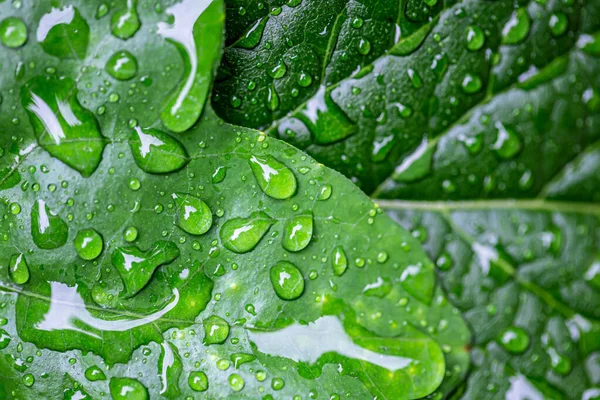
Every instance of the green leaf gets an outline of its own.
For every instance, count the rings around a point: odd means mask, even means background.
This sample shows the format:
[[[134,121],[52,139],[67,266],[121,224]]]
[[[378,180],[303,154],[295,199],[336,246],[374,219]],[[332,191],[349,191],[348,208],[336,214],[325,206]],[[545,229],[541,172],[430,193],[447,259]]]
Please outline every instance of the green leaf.
[[[459,382],[467,372],[469,332],[461,316],[436,285],[434,266],[415,239],[382,212],[350,181],[285,143],[256,131],[224,124],[205,101],[220,46],[224,13],[220,2],[121,2],[108,5],[77,1],[60,9],[45,0],[27,8],[14,2],[0,3],[0,14],[21,20],[29,31],[25,42],[4,32],[3,43],[7,42],[0,78],[2,100],[0,154],[0,398],[183,398],[204,395],[209,398],[330,397],[414,399],[432,394],[444,381]],[[41,47],[35,30],[50,28]],[[50,12],[61,18],[49,17],[41,29],[39,21]]]

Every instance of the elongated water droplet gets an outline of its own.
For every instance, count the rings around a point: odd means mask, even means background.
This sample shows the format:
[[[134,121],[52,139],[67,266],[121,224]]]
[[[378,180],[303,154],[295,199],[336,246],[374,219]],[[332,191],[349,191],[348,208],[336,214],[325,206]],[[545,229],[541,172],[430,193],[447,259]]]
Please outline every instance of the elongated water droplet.
[[[291,219],[286,226],[284,232],[282,244],[285,249],[292,252],[297,252],[307,247],[311,240],[313,232],[313,218],[312,213],[309,212],[303,215],[299,215]]]
[[[139,30],[141,23],[136,9],[137,5],[137,0],[127,0],[126,8],[118,11],[113,14],[111,21],[111,31],[114,36],[125,40],[130,38]]]
[[[49,250],[58,248],[64,245],[68,238],[68,226],[62,219],[54,214],[47,206],[44,200],[38,200],[32,208],[31,215],[31,232],[34,243],[41,249]]]
[[[154,129],[143,129],[139,127],[135,127],[130,137],[129,144],[136,164],[144,171],[149,173],[158,174],[173,172],[179,170],[187,164],[188,160],[188,153],[180,142],[164,132]]]
[[[522,142],[518,133],[511,128],[505,126],[499,122],[496,125],[496,139],[492,146],[492,148],[498,156],[504,159],[509,159],[513,157],[518,153],[519,153],[522,147]]]
[[[5,46],[11,48],[16,48],[20,47],[25,44],[27,40],[28,34],[27,28],[24,22],[20,19],[16,17],[8,17],[0,22],[0,42]]]
[[[416,181],[424,177],[431,172],[432,166],[433,156],[435,152],[435,146],[429,146],[427,139],[424,139],[418,147],[409,155],[405,157],[400,165],[396,167],[392,178],[398,182],[411,182]]]
[[[378,277],[376,281],[372,283],[366,285],[363,289],[363,293],[365,296],[382,298],[386,296],[391,292],[392,286],[391,282],[386,278]]]
[[[221,182],[225,179],[226,175],[227,168],[224,166],[220,166],[215,169],[215,171],[212,176],[212,183],[216,184]]]
[[[272,85],[268,88],[267,95],[267,105],[268,109],[272,111],[276,111],[279,107],[280,101],[279,102],[279,97],[274,86]]]
[[[266,25],[269,19],[269,15],[261,18],[252,25],[233,45],[233,47],[243,48],[247,49],[251,49],[257,46],[260,42]]]
[[[286,166],[269,155],[263,156],[258,156],[252,155],[249,161],[250,166],[257,181],[264,193],[273,198],[278,199],[286,199],[294,195],[296,191],[297,185],[296,179],[291,169]]]
[[[370,52],[372,47],[370,41],[364,38],[361,38],[358,45],[358,49],[360,54],[364,55],[368,55]]]
[[[525,7],[518,9],[511,17],[502,30],[502,44],[513,45],[522,42],[527,36],[531,27],[531,19]]]
[[[347,268],[348,264],[347,258],[344,250],[342,246],[337,246],[334,250],[332,256],[332,264],[334,273],[337,277],[343,275]]]
[[[11,341],[11,337],[5,330],[1,329],[0,330],[0,350],[3,349],[5,349],[9,345]]]
[[[426,268],[421,264],[419,263],[415,265],[410,265],[405,268],[400,277],[401,284],[403,289],[423,303],[429,304],[433,295],[435,284],[435,275],[432,268]]]
[[[269,229],[274,222],[272,218],[262,211],[252,213],[248,218],[235,218],[227,221],[222,227],[220,231],[220,236],[223,246],[232,251],[238,253],[245,253],[251,251],[259,242]]]
[[[530,340],[528,333],[522,328],[514,326],[511,326],[501,333],[498,338],[498,342],[509,352],[515,354],[519,354],[524,352],[528,348]]]
[[[256,358],[254,355],[245,353],[235,353],[230,356],[231,361],[232,361],[234,366],[236,369],[240,366],[246,363],[254,361]]]
[[[553,36],[558,37],[564,34],[568,27],[568,19],[566,15],[561,12],[551,14],[549,21],[549,27],[551,32]]]
[[[206,203],[197,197],[187,194],[178,193],[174,195],[178,208],[178,226],[186,232],[193,235],[201,235],[207,232],[212,225],[212,212]]]
[[[284,77],[287,71],[287,67],[283,60],[279,60],[277,64],[275,66],[268,70],[269,75],[274,79],[280,79]]]
[[[570,359],[564,356],[558,352],[556,348],[552,347],[546,348],[546,352],[550,358],[551,362],[552,369],[557,373],[564,376],[570,374],[572,367],[572,363]]]
[[[441,82],[448,68],[448,56],[444,53],[435,55],[433,60],[431,64],[431,70],[435,75],[438,82]]]
[[[299,298],[302,294],[304,290],[304,278],[300,270],[293,264],[287,261],[280,261],[270,269],[270,279],[277,296],[284,300],[293,300]]]
[[[415,89],[417,89],[421,88],[423,84],[422,79],[419,74],[418,72],[413,69],[409,68],[407,71],[407,73],[412,84]]]
[[[192,371],[189,375],[188,380],[188,384],[190,388],[194,391],[199,392],[203,392],[207,390],[209,386],[208,379],[206,375],[203,371]]]
[[[85,376],[88,380],[93,382],[96,381],[103,381],[107,379],[105,374],[98,366],[94,365],[88,368],[85,372]]]
[[[159,394],[170,399],[178,399],[181,395],[181,391],[179,385],[179,379],[183,371],[183,365],[176,346],[169,342],[166,341],[161,344],[161,351],[158,362],[159,377],[162,385]]]
[[[110,75],[116,79],[121,80],[128,80],[133,78],[137,73],[138,66],[137,65],[137,61],[133,55],[129,52],[125,50],[122,50],[115,53],[111,56],[107,62],[106,66],[106,70]]]
[[[54,157],[65,163],[79,172],[85,177],[90,176],[101,162],[102,154],[106,141],[100,132],[99,125],[93,113],[83,108],[77,100],[77,89],[74,81],[68,78],[60,79],[53,77],[36,77],[27,82],[21,89],[21,102],[27,112],[39,144]]]
[[[202,111],[213,80],[213,71],[220,58],[224,19],[222,15],[223,2],[215,1],[185,0],[168,8],[165,13],[172,16],[172,23],[162,22],[158,24],[158,34],[165,38],[177,48],[186,66],[183,79],[176,89],[166,102],[161,113],[161,120],[168,129],[175,132],[182,132],[190,128],[198,119]]]
[[[135,247],[119,247],[114,250],[112,254],[112,263],[119,273],[123,281],[125,288],[124,297],[131,297],[135,295],[147,285],[151,278],[156,268],[162,265],[167,264],[175,260],[180,254],[179,250],[175,244],[169,241],[157,241],[148,251],[142,251]]]
[[[600,291],[600,255],[591,263],[586,272],[584,276],[585,280],[592,286],[596,289]]]
[[[220,317],[215,315],[213,315],[203,320],[203,322],[205,333],[203,344],[207,345],[216,344],[220,344],[224,343],[228,336],[230,331],[230,327],[227,321]]]
[[[330,184],[326,184],[322,186],[321,186],[318,193],[317,200],[322,201],[324,201],[330,198],[332,193],[332,187]]]
[[[41,17],[36,34],[37,40],[45,52],[53,56],[63,59],[84,59],[86,55],[89,42],[90,30],[86,20],[82,17],[77,8],[70,5],[60,9],[54,8],[48,13]]]
[[[600,56],[600,32],[596,32],[596,33],[592,35],[588,34],[584,34],[580,36],[577,42],[577,46],[584,52],[590,55],[595,56]]]
[[[113,400],[148,400],[149,396],[146,387],[136,380],[131,378],[111,378],[109,386],[111,395]]]
[[[19,254],[11,256],[9,267],[9,274],[14,283],[20,285],[27,283],[30,277],[29,267],[23,254]]]
[[[96,259],[102,252],[104,245],[103,238],[98,232],[93,229],[86,229],[78,232],[75,239],[75,248],[78,254],[82,259],[90,261]]]

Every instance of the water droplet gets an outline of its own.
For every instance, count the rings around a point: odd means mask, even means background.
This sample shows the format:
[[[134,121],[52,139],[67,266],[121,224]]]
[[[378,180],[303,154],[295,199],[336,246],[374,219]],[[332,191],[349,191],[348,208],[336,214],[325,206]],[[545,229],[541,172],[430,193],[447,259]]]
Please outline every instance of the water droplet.
[[[492,147],[495,153],[500,157],[504,159],[509,159],[515,156],[522,149],[522,143],[519,135],[512,128],[506,127],[501,123],[497,121],[496,126],[496,139]]]
[[[215,315],[213,315],[203,320],[205,335],[203,343],[206,345],[216,344],[220,344],[224,343],[228,336],[230,331],[230,327],[227,321],[220,317]]]
[[[279,98],[275,88],[272,84],[268,89],[267,98],[267,107],[272,111],[276,111],[279,107]]]
[[[103,238],[96,230],[92,229],[86,229],[78,232],[74,242],[75,248],[78,254],[82,259],[90,261],[96,259],[102,252],[104,245]]]
[[[240,38],[240,39],[233,44],[233,47],[245,48],[246,49],[251,49],[257,46],[261,41],[264,30],[269,19],[269,16],[265,16],[256,21]]]
[[[188,156],[187,152],[181,143],[177,140],[164,132],[154,129],[143,129],[139,127],[135,127],[130,136],[129,143],[134,159],[139,168],[146,172],[156,174],[168,173],[179,170],[187,164],[188,160]]]
[[[367,55],[370,53],[371,49],[371,44],[367,39],[361,38],[358,45],[358,49],[359,53],[363,55]]]
[[[388,256],[387,252],[383,251],[382,251],[378,253],[376,260],[380,263],[384,263],[388,260]]]
[[[526,8],[522,7],[517,10],[511,17],[502,30],[502,43],[508,45],[518,44],[526,38],[530,30],[531,24],[531,20]]]
[[[32,387],[34,385],[35,381],[35,379],[33,375],[31,374],[25,374],[23,377],[23,381],[24,385],[28,387]]]
[[[96,381],[103,381],[107,379],[105,374],[98,366],[94,365],[86,369],[85,374],[86,379],[93,382]]]
[[[5,46],[11,48],[16,48],[20,47],[26,43],[28,34],[27,27],[21,19],[14,17],[9,17],[0,22],[0,42]]]
[[[317,200],[322,201],[324,201],[330,198],[332,193],[332,186],[329,184],[325,184],[319,188],[319,192],[317,198]]]
[[[5,330],[1,329],[0,330],[0,350],[3,349],[5,349],[9,345],[11,341],[11,337]]]
[[[591,264],[587,270],[584,276],[586,281],[587,282],[596,289],[600,290],[600,257],[597,257]]]
[[[480,50],[483,46],[485,42],[485,35],[483,31],[480,27],[476,26],[468,26],[466,32],[466,43],[468,50],[472,51],[476,51]]]
[[[311,85],[313,80],[312,79],[311,75],[303,72],[301,72],[298,77],[298,79],[297,81],[299,86],[303,87],[307,87]]]
[[[231,374],[228,379],[231,389],[237,392],[241,391],[244,387],[245,383],[243,379],[240,375],[236,374]]]
[[[272,218],[262,211],[252,213],[248,218],[235,218],[227,221],[222,227],[220,231],[220,236],[223,246],[232,251],[238,253],[245,253],[251,251],[259,242],[269,229],[274,222]]]
[[[224,166],[218,166],[212,176],[212,183],[216,184],[221,182],[225,179],[226,175],[227,168]]]
[[[100,131],[98,122],[92,112],[83,108],[77,98],[77,89],[74,81],[67,78],[59,79],[55,77],[35,77],[26,83],[21,90],[21,101],[28,114],[38,142],[50,155],[60,160],[87,177],[93,173],[101,161],[103,152],[106,142]]]
[[[179,385],[179,380],[183,371],[183,365],[176,346],[169,342],[164,341],[161,345],[161,351],[158,362],[159,377],[162,385],[159,394],[167,398],[172,399],[181,398],[181,391]]]
[[[524,329],[519,327],[511,326],[504,331],[498,338],[498,342],[509,352],[514,354],[518,354],[522,353],[526,350],[529,345],[530,340],[528,333]]]
[[[283,300],[293,300],[299,298],[302,294],[304,290],[304,278],[300,270],[293,264],[287,261],[280,261],[270,269],[270,279],[276,294]]]
[[[449,270],[453,265],[453,261],[450,255],[449,254],[444,252],[440,255],[436,261],[436,265],[440,270],[445,271]]]
[[[438,82],[441,82],[445,73],[446,73],[448,66],[448,58],[445,53],[441,53],[436,55],[433,60],[431,66],[432,71],[435,75]]]
[[[415,89],[418,89],[422,87],[423,83],[421,78],[417,71],[413,69],[409,68],[407,71],[407,73],[412,84]]]
[[[400,279],[402,288],[410,294],[422,302],[429,304],[434,291],[435,281],[435,275],[432,268],[426,268],[420,263],[407,266],[402,272]]]
[[[358,29],[362,27],[364,22],[362,18],[358,17],[357,17],[353,19],[351,24],[353,28]]]
[[[132,242],[136,240],[138,236],[138,232],[137,228],[133,227],[127,227],[123,233],[125,241],[130,242]]]
[[[123,281],[125,288],[124,297],[131,297],[135,295],[147,285],[156,269],[161,265],[167,264],[175,260],[180,254],[179,250],[175,244],[169,241],[158,241],[151,246],[149,250],[145,251],[141,251],[136,247],[119,247],[114,250],[112,254],[112,263],[119,273]]]
[[[313,218],[312,213],[309,212],[303,215],[299,215],[294,217],[286,224],[283,237],[282,246],[287,250],[293,252],[297,252],[307,247],[311,240],[313,232]]]
[[[584,34],[580,36],[577,42],[577,46],[584,52],[590,55],[595,56],[600,56],[600,31],[592,35]]]
[[[176,47],[183,59],[185,67],[184,76],[177,88],[164,104],[161,114],[161,119],[166,128],[174,132],[183,132],[193,126],[200,116],[213,81],[213,71],[217,66],[221,53],[224,20],[222,14],[222,2],[217,2],[190,0],[185,0],[170,6],[165,13],[172,16],[171,22],[159,22],[157,33],[168,40]]]
[[[179,193],[179,194],[174,195],[178,208],[178,226],[186,232],[193,235],[201,235],[207,232],[212,225],[212,214],[210,209],[206,203],[200,199],[192,195]]]
[[[130,38],[140,29],[141,23],[138,16],[136,8],[137,4],[137,0],[127,0],[126,8],[118,11],[114,13],[111,19],[111,32],[115,37],[126,40]]]
[[[189,375],[188,380],[188,384],[190,388],[194,391],[199,392],[203,392],[207,390],[209,386],[207,375],[202,371],[192,371]]]
[[[464,146],[470,154],[475,155],[473,154],[478,154],[481,150],[483,146],[483,132],[479,132],[473,136],[459,135],[458,139]]]
[[[101,3],[97,8],[95,18],[98,19],[102,18],[103,17],[108,13],[109,9],[108,5],[104,3]]]
[[[109,386],[111,395],[113,400],[148,400],[149,396],[146,387],[136,380],[131,378],[111,378]]]
[[[396,182],[411,182],[416,181],[424,177],[431,172],[432,166],[433,155],[435,151],[435,146],[429,146],[427,139],[424,139],[418,147],[409,155],[404,158],[401,164],[397,166],[392,177]]]
[[[9,273],[10,277],[14,283],[18,285],[22,285],[28,282],[30,275],[28,264],[23,254],[19,254],[11,256],[9,267]]]
[[[334,273],[337,277],[343,275],[347,268],[348,264],[347,258],[344,250],[342,246],[337,246],[334,250],[332,256],[332,265]]]
[[[552,14],[549,20],[549,27],[551,32],[553,36],[558,37],[562,35],[566,32],[568,25],[568,17],[563,13],[559,12]]]
[[[249,161],[250,166],[257,181],[264,193],[273,198],[278,199],[286,199],[291,197],[295,194],[297,186],[296,179],[291,169],[286,166],[269,155],[263,156],[258,156],[252,155]]]
[[[129,52],[125,50],[120,50],[122,51],[118,51],[111,56],[107,62],[106,66],[106,70],[110,75],[116,79],[121,80],[128,80],[133,78],[137,73],[138,66],[137,65],[137,61],[133,55]]]
[[[59,9],[54,8],[48,13],[41,17],[36,34],[37,41],[40,43],[44,51],[50,55],[63,59],[84,59],[86,55],[89,42],[90,30],[86,20],[82,17],[77,8],[70,5]]]
[[[564,376],[568,374],[572,368],[572,363],[570,359],[562,355],[553,347],[549,347],[545,350],[549,356],[551,360],[551,365],[553,370],[557,373]]]
[[[272,383],[271,381],[271,386],[273,390],[281,390],[284,388],[285,384],[284,380],[280,378],[273,378]]]
[[[68,238],[68,226],[62,219],[54,214],[47,206],[44,200],[38,200],[32,208],[31,215],[31,233],[35,244],[41,249],[50,250],[58,248],[64,245]]]
[[[482,80],[478,75],[474,75],[470,73],[466,73],[461,84],[461,86],[463,91],[468,94],[472,94],[476,93],[480,91],[482,87]]]
[[[230,358],[234,365],[236,369],[240,366],[246,363],[254,361],[256,358],[254,355],[245,353],[233,353]]]
[[[287,68],[285,63],[281,60],[279,60],[277,64],[272,68],[268,71],[269,75],[274,79],[280,79],[284,77],[287,71]]]

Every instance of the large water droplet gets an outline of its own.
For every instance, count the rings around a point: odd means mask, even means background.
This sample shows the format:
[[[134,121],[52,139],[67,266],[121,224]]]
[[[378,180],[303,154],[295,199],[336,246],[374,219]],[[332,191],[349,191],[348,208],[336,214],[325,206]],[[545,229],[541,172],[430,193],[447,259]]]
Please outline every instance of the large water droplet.
[[[259,185],[265,194],[276,199],[286,199],[294,195],[296,191],[297,185],[296,179],[291,169],[271,156],[256,156],[254,155],[250,158],[249,163]]]
[[[111,31],[114,36],[125,40],[130,38],[140,29],[141,23],[136,8],[137,4],[137,0],[127,0],[126,8],[118,11],[113,14],[111,21]]]
[[[231,388],[233,391],[237,392],[241,391],[244,388],[245,384],[244,380],[240,375],[236,374],[233,374],[229,376],[228,381]]]
[[[149,396],[146,387],[136,380],[131,378],[111,378],[109,386],[111,395],[113,400],[148,400]]]
[[[481,79],[478,75],[474,75],[470,73],[466,73],[461,84],[461,86],[463,91],[468,94],[473,94],[479,92],[481,89],[483,84]]]
[[[48,13],[41,17],[36,34],[37,40],[45,52],[53,56],[63,59],[84,59],[88,48],[90,32],[89,26],[86,21],[75,7],[70,5],[60,9],[54,8]]]
[[[260,42],[266,25],[269,19],[269,16],[265,16],[256,21],[233,45],[233,47],[245,48],[246,49],[251,49],[257,46]]]
[[[287,261],[280,261],[270,269],[270,279],[276,294],[283,300],[293,300],[299,298],[302,294],[304,290],[304,278],[300,270],[293,264]]]
[[[16,48],[20,47],[26,43],[28,34],[27,28],[23,21],[16,17],[9,17],[0,22],[0,42],[5,46],[11,48]]]
[[[403,289],[423,303],[429,304],[433,295],[435,284],[435,276],[432,268],[426,268],[421,264],[419,263],[415,265],[410,265],[405,268],[400,277],[401,284]]]
[[[600,31],[592,35],[584,34],[580,36],[577,42],[577,46],[584,52],[593,56],[600,56]]]
[[[286,225],[284,232],[282,244],[285,249],[292,252],[297,252],[307,247],[311,240],[313,232],[313,218],[312,213],[309,212],[305,214],[293,217]]]
[[[179,170],[187,164],[188,160],[188,153],[180,142],[164,132],[154,129],[143,129],[139,127],[135,127],[129,139],[129,144],[136,164],[145,172],[157,174],[167,173]]]
[[[0,330],[0,350],[3,349],[5,349],[9,345],[11,341],[11,337],[5,330],[1,329]]]
[[[86,229],[78,232],[76,236],[74,244],[77,252],[79,256],[83,259],[88,261],[96,259],[101,253],[103,249],[104,245],[103,239],[101,235],[94,229]]]
[[[504,44],[511,45],[518,44],[526,38],[530,30],[531,24],[531,20],[526,8],[523,7],[518,9],[511,17],[502,30],[502,43]]]
[[[412,182],[421,179],[431,172],[432,168],[433,155],[435,151],[435,146],[429,146],[426,138],[421,143],[412,153],[405,157],[400,165],[396,167],[392,178],[398,182]]]
[[[514,326],[511,326],[498,336],[498,342],[509,352],[515,354],[519,354],[524,352],[528,348],[530,340],[527,332],[522,328]]]
[[[158,33],[176,46],[185,64],[184,76],[181,82],[165,104],[161,113],[161,120],[168,129],[175,132],[182,132],[190,128],[198,119],[204,106],[212,81],[213,71],[220,58],[224,19],[222,15],[222,1],[211,1],[185,0],[168,8],[165,13],[172,16],[172,24],[163,22],[158,24]]]
[[[159,357],[158,364],[159,375],[162,387],[159,394],[170,399],[178,399],[181,395],[181,391],[179,385],[179,379],[183,371],[183,364],[176,347],[171,343],[166,341],[161,344],[161,353]]]
[[[262,211],[252,213],[248,218],[235,218],[227,221],[222,227],[220,231],[220,237],[224,247],[236,253],[245,253],[252,250],[259,242],[269,229],[274,222],[272,218]]]
[[[93,382],[96,381],[103,381],[107,379],[105,374],[98,366],[94,365],[86,369],[85,374],[86,379]]]
[[[228,169],[224,166],[218,166],[212,176],[212,183],[216,184],[221,182],[225,179],[227,170]]]
[[[136,247],[119,247],[114,250],[112,254],[112,263],[119,273],[123,281],[125,288],[124,297],[131,297],[135,295],[147,285],[156,269],[161,265],[167,264],[175,260],[180,254],[179,250],[175,244],[169,241],[157,241],[148,251],[142,251]]]
[[[245,353],[233,353],[230,358],[234,365],[236,369],[240,366],[246,363],[254,361],[256,358],[254,355]]]
[[[200,199],[192,195],[179,193],[174,195],[178,208],[178,226],[186,232],[193,235],[201,235],[207,232],[212,225],[212,214],[210,209],[206,203]]]
[[[558,37],[564,34],[568,27],[568,19],[566,15],[561,12],[551,14],[549,21],[549,27],[551,32],[553,36]]]
[[[466,43],[468,50],[473,51],[477,51],[482,48],[485,42],[485,35],[482,29],[477,26],[468,26],[466,32]]]
[[[81,173],[85,177],[90,176],[101,162],[103,150],[106,144],[106,139],[101,134],[98,123],[93,113],[83,108],[78,101],[75,82],[68,78],[60,79],[53,77],[37,77],[30,80],[21,90],[21,101],[28,114],[39,144],[54,157],[60,160]]]
[[[190,388],[194,391],[199,392],[203,392],[207,390],[209,385],[207,375],[202,371],[192,371],[189,375],[188,380],[188,384]]]
[[[280,101],[275,87],[272,85],[268,88],[267,93],[267,108],[272,111],[276,111],[279,107]]]
[[[29,268],[25,258],[23,254],[18,254],[12,256],[10,260],[9,269],[9,273],[10,277],[15,284],[22,285],[29,281],[30,275]]]
[[[203,344],[207,345],[216,344],[223,344],[229,335],[230,327],[227,321],[220,317],[215,315],[213,315],[203,320],[203,322],[205,333]]]
[[[138,66],[137,65],[137,61],[133,55],[129,52],[125,50],[122,50],[115,53],[111,56],[107,62],[106,66],[106,70],[110,75],[116,79],[121,80],[128,80],[133,78],[137,73]]]
[[[504,159],[509,159],[515,156],[522,148],[522,142],[518,133],[511,128],[505,126],[499,122],[496,125],[496,139],[492,146],[492,148],[498,156]]]
[[[269,75],[274,79],[280,79],[284,77],[287,71],[287,67],[283,60],[279,60],[277,64],[275,66],[268,70]]]
[[[343,275],[347,268],[348,264],[347,258],[344,250],[342,246],[337,246],[334,250],[332,254],[332,265],[334,273],[337,277]]]
[[[51,211],[43,200],[38,200],[32,208],[31,215],[31,232],[34,243],[41,249],[49,250],[58,248],[64,245],[68,238],[68,226],[63,220]]]

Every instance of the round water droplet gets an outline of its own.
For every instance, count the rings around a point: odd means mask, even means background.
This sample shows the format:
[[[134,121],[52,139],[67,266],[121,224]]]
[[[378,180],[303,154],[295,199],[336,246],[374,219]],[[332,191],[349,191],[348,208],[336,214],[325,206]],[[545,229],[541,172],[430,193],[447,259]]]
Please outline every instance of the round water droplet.
[[[102,237],[98,232],[93,229],[85,229],[87,230],[82,230],[77,233],[74,244],[77,252],[80,257],[85,260],[93,260],[97,258],[101,253],[104,245]]]
[[[477,26],[468,26],[466,32],[466,43],[468,50],[472,51],[476,51],[480,50],[483,46],[485,42],[485,35],[482,29]]]
[[[237,392],[241,391],[244,387],[245,383],[243,379],[240,375],[236,374],[231,374],[228,379],[231,389]]]
[[[26,43],[28,34],[27,28],[23,21],[18,18],[14,17],[9,17],[0,22],[0,42],[5,46],[11,48],[16,48],[20,47]]]
[[[137,228],[133,227],[127,227],[123,233],[123,234],[125,241],[130,242],[132,242],[136,240],[138,236],[138,232]]]
[[[281,390],[284,388],[285,384],[284,380],[280,378],[273,378],[272,383],[271,381],[271,386],[273,390]]]
[[[367,55],[370,53],[371,49],[371,44],[367,39],[361,38],[359,42],[358,47],[359,53],[363,55]]]
[[[255,212],[246,218],[235,218],[227,221],[222,227],[220,231],[220,237],[224,247],[236,253],[245,253],[251,251],[259,242],[269,229],[273,223],[273,219],[263,212]]]
[[[89,367],[85,372],[85,377],[90,381],[103,381],[107,379],[105,373],[97,366],[96,365]]]
[[[530,340],[528,333],[524,329],[519,327],[511,326],[504,331],[498,338],[498,342],[509,352],[515,354],[519,354],[524,352],[528,348]]]
[[[552,14],[549,20],[549,27],[551,32],[553,36],[558,37],[564,34],[568,27],[568,17],[563,13],[560,12]]]
[[[380,263],[384,263],[388,260],[388,256],[387,252],[383,251],[382,251],[380,252],[379,252],[376,259],[378,260],[376,261]]]
[[[284,300],[293,300],[299,298],[302,294],[304,290],[304,278],[298,268],[293,264],[287,261],[280,261],[270,269],[270,279],[277,296]]]
[[[23,285],[29,280],[30,276],[29,268],[25,258],[23,254],[19,254],[11,256],[9,267],[9,274],[14,283],[19,285]]]
[[[63,59],[84,59],[86,55],[89,42],[90,31],[89,26],[86,21],[75,7],[70,5],[60,9],[54,8],[48,13],[42,16],[39,22],[36,34],[37,40],[41,45],[44,51],[53,56]]]
[[[111,378],[109,386],[111,395],[113,400],[148,400],[149,396],[146,387],[136,380],[131,378]]]
[[[358,17],[357,17],[353,19],[351,24],[353,28],[358,29],[362,27],[364,22],[362,18]]]
[[[270,76],[274,79],[280,79],[284,77],[287,71],[287,68],[285,63],[281,60],[279,60],[279,62],[272,68],[268,71]]]
[[[343,275],[347,268],[348,264],[347,258],[344,250],[341,246],[337,246],[334,250],[332,256],[332,264],[334,273],[337,277]]]
[[[203,392],[207,390],[209,385],[207,376],[204,372],[200,371],[192,371],[189,375],[188,380],[188,384],[191,389],[197,392]]]
[[[531,20],[526,8],[523,7],[518,9],[511,17],[502,30],[502,44],[513,45],[522,42],[527,36],[531,27]]]
[[[440,255],[436,261],[436,265],[440,270],[445,271],[449,270],[453,265],[453,261],[449,254],[444,252]]]
[[[312,83],[312,78],[309,74],[302,72],[301,72],[299,76],[297,81],[299,86],[303,87],[307,87],[311,85]]]
[[[320,201],[324,201],[330,198],[332,193],[332,187],[330,184],[326,184],[322,186],[321,186],[319,190],[319,192],[317,198]]]
[[[282,245],[286,250],[293,252],[297,252],[307,247],[311,240],[313,232],[313,220],[312,213],[308,213],[303,215],[299,215],[293,218],[286,224],[283,236]]]
[[[222,344],[227,338],[229,334],[230,327],[227,321],[220,317],[215,315],[213,315],[203,320],[203,323],[205,332],[204,343],[205,345],[218,344]]]
[[[115,53],[111,56],[107,62],[106,66],[106,70],[110,75],[116,79],[121,80],[128,80],[133,78],[137,73],[138,68],[137,61],[133,55],[129,51],[122,50]]]
[[[468,94],[472,94],[476,93],[480,91],[482,87],[482,82],[479,76],[467,73],[463,79],[461,86],[463,91]]]
[[[213,224],[212,212],[206,203],[197,197],[187,194],[176,194],[176,200],[178,207],[178,226],[186,232],[193,235],[201,235],[207,232]]]
[[[496,125],[496,139],[492,147],[495,153],[500,157],[504,159],[509,159],[518,154],[522,147],[522,142],[519,135],[512,128],[506,127],[501,123],[499,121]]]
[[[263,156],[256,156],[252,155],[249,161],[250,166],[257,181],[264,193],[273,198],[278,199],[287,199],[295,194],[297,187],[296,179],[291,169],[286,166],[269,155]]]
[[[34,385],[35,381],[35,379],[33,375],[31,374],[25,374],[23,377],[23,381],[24,385],[28,387],[32,387]]]

